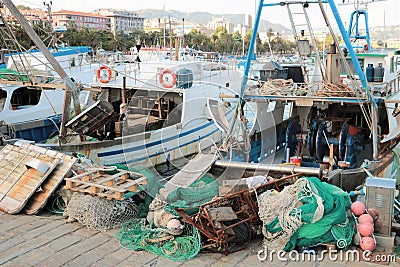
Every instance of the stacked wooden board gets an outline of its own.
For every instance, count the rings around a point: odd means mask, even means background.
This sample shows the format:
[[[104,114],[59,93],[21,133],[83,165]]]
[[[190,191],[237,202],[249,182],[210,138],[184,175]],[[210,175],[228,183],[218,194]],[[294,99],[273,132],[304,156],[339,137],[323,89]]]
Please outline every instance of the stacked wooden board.
[[[0,179],[0,209],[5,212],[12,214],[18,213],[23,209],[30,198],[37,190],[40,186],[52,172],[61,161],[62,160],[53,156],[48,150],[44,151],[37,151],[10,145],[6,145],[0,152],[0,168],[1,172]]]
[[[115,174],[111,175],[104,171],[100,170],[91,170],[70,178],[65,178],[66,182],[65,189],[76,192],[87,193],[101,197],[104,197],[108,199],[125,200],[125,193],[130,192],[137,192],[140,190],[139,186],[147,184],[147,179],[142,174],[129,171],[120,170]]]

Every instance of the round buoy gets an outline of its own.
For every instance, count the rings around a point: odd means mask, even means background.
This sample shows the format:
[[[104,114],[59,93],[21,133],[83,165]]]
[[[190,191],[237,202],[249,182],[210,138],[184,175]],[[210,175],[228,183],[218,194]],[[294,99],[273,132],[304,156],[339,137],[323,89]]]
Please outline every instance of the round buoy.
[[[360,239],[360,235],[357,233],[355,233],[353,237],[353,244],[358,245],[359,245],[361,240]]]
[[[176,219],[172,219],[168,221],[167,226],[168,229],[180,229],[181,227],[182,226],[180,221]]]
[[[376,222],[375,220],[374,226],[374,230],[375,228],[374,232],[380,232],[381,228],[382,230],[383,225],[381,221],[377,220]]]
[[[360,247],[364,250],[372,251],[374,250],[376,246],[375,241],[372,237],[362,237],[360,244]]]
[[[351,203],[351,211],[357,216],[358,216],[365,213],[365,206],[362,202],[358,201]]]
[[[365,237],[368,236],[369,236],[374,232],[374,228],[372,224],[367,222],[365,222],[358,225],[358,230],[361,235]]]
[[[374,208],[370,208],[369,210],[368,208],[368,214],[370,214],[374,221],[378,220],[379,216],[379,215],[378,211]]]
[[[369,214],[363,214],[359,216],[358,220],[359,224],[361,224],[365,222],[367,222],[373,224],[374,222],[373,217]]]

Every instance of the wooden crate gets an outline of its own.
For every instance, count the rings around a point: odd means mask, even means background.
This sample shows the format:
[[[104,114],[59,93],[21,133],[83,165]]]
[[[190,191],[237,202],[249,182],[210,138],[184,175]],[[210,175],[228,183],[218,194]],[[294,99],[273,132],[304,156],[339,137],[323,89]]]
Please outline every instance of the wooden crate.
[[[124,200],[125,198],[125,193],[130,192],[139,192],[139,186],[147,184],[147,179],[142,174],[130,171],[118,170],[118,173],[111,175],[107,174],[103,171],[96,170],[92,170],[70,178],[65,178],[66,182],[65,189],[77,192],[86,193],[109,199]]]

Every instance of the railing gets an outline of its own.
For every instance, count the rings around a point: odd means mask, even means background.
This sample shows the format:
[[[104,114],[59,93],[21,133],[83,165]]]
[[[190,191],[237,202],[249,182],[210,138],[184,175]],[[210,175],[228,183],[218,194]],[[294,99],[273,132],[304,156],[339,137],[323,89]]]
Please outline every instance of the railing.
[[[385,94],[387,97],[398,93],[400,89],[400,72],[398,72],[395,78],[386,83],[385,90]]]

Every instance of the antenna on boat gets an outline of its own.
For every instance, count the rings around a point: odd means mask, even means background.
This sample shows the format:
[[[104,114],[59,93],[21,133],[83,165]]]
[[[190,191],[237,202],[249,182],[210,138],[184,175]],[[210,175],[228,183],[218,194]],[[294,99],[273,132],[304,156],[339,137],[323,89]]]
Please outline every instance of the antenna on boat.
[[[62,115],[62,119],[60,133],[60,138],[62,142],[66,132],[65,124],[68,122],[69,116],[69,111],[71,103],[71,96],[73,101],[75,115],[79,114],[81,111],[78,94],[79,94],[78,88],[74,82],[67,74],[51,53],[43,42],[29,24],[29,22],[25,19],[11,0],[0,0],[0,4],[4,4],[17,20],[21,26],[26,32],[30,38],[41,51],[51,65],[64,81],[65,83],[65,89],[64,106]]]
[[[349,25],[347,33],[350,39],[354,39],[356,41],[362,39],[366,40],[367,44],[367,50],[370,51],[371,49],[369,29],[367,7],[369,3],[377,2],[386,0],[347,0],[347,4],[344,0],[341,5],[354,5],[355,10],[351,13]],[[361,16],[365,16],[364,17],[365,34],[361,34],[359,30],[360,30],[360,26],[361,22],[360,23]]]

